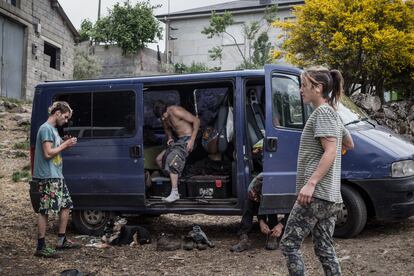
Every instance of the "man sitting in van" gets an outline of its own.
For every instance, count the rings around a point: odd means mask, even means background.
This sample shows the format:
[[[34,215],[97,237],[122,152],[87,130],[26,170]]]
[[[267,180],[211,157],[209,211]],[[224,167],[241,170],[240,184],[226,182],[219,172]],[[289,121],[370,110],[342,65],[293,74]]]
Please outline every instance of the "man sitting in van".
[[[182,107],[174,105],[168,106],[163,101],[159,100],[154,103],[153,110],[156,117],[161,119],[164,130],[166,135],[168,148],[160,153],[157,157],[156,160],[157,165],[163,170],[168,172],[171,182],[172,189],[170,195],[162,200],[171,203],[181,198],[178,192],[178,178],[184,168],[186,158],[193,149],[195,141],[200,125],[200,120]]]
[[[286,215],[279,223],[277,214],[262,215],[258,215],[258,211],[260,204],[263,179],[263,174],[259,173],[250,183],[248,189],[248,198],[245,205],[238,235],[240,239],[239,243],[231,247],[230,250],[234,252],[241,252],[250,249],[251,244],[248,238],[248,233],[250,232],[253,225],[253,219],[254,215],[257,215],[261,232],[267,236],[265,248],[268,250],[274,250],[278,248],[278,240],[281,236],[288,217]]]

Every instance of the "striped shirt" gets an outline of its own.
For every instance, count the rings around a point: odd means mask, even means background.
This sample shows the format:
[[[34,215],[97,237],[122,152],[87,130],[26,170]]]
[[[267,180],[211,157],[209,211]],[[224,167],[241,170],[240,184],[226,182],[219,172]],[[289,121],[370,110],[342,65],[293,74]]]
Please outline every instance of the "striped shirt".
[[[313,197],[341,204],[342,200],[340,189],[341,165],[341,160],[342,138],[349,134],[343,125],[339,116],[333,108],[327,104],[324,104],[315,109],[307,121],[301,136],[297,167],[296,190],[297,194],[307,182],[317,168],[324,152],[321,142],[319,138],[326,137],[334,137],[337,139],[336,146],[337,155],[332,165],[326,174],[316,185]]]

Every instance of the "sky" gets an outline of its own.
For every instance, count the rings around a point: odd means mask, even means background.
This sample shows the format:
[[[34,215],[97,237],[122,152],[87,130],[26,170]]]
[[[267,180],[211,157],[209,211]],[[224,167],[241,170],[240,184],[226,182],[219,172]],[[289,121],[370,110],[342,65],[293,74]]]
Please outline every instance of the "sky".
[[[98,13],[98,0],[58,0],[74,26],[79,30],[81,23],[83,19],[88,19],[95,23]],[[161,7],[154,10],[155,15],[168,13],[168,2],[170,12],[180,11],[193,8],[234,1],[235,0],[150,0],[149,2],[153,5],[162,5]],[[101,0],[101,16],[105,16],[108,9],[118,2],[126,2],[121,0]],[[159,45],[161,51],[164,51],[165,43],[163,40],[157,43],[149,45],[150,48],[155,49],[157,44]],[[130,5],[139,2],[136,0],[130,0]]]

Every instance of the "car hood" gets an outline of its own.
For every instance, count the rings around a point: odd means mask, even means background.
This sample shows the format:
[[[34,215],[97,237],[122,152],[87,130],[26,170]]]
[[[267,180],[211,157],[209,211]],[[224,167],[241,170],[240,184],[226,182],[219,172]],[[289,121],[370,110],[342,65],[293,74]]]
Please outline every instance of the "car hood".
[[[372,143],[376,144],[385,150],[391,153],[397,160],[412,159],[414,158],[414,144],[387,128],[382,126],[377,125],[371,128],[367,128],[357,131],[360,135],[369,139]]]

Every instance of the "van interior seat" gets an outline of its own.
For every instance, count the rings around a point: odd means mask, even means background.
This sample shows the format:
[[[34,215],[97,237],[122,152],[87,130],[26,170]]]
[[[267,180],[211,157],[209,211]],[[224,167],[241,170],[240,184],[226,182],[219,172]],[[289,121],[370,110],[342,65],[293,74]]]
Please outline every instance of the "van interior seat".
[[[252,147],[259,141],[264,138],[265,123],[265,119],[262,107],[258,100],[257,91],[253,88],[248,90],[247,106],[246,105],[247,129],[249,139]]]

